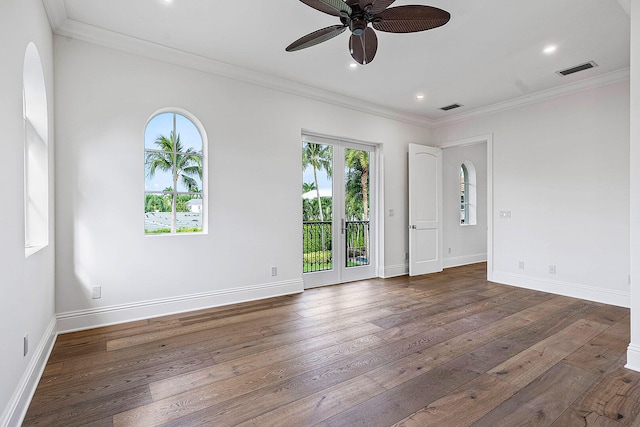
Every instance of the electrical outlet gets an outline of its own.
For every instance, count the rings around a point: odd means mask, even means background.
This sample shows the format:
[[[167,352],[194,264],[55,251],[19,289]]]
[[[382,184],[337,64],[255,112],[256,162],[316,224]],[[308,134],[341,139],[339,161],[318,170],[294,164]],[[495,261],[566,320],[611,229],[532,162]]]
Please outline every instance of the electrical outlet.
[[[499,216],[500,214],[500,218],[511,218],[511,212],[510,210],[508,211],[500,211]]]
[[[276,266],[272,266],[271,269],[271,276],[277,276],[277,268]]]
[[[549,273],[552,274],[556,274],[556,266],[554,265],[549,265]]]
[[[100,299],[101,297],[101,286],[96,286],[92,288],[92,299]]]
[[[409,258],[409,253],[407,252],[405,252],[405,260],[408,260]]]
[[[518,267],[519,269],[523,269],[525,268],[525,264],[524,261],[519,261]]]
[[[451,248],[448,248],[448,254],[451,254],[452,250]]]
[[[25,335],[23,339],[23,356],[25,356],[27,355],[29,350],[28,335]]]

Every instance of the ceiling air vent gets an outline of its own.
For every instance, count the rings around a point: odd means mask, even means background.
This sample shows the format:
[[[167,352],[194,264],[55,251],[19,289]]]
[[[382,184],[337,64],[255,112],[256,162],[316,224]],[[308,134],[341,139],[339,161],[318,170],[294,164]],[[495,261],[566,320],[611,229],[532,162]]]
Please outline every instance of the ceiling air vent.
[[[563,70],[555,72],[560,75],[565,76],[582,71],[593,68],[598,66],[595,62],[592,61],[585,63]]]
[[[463,106],[462,104],[456,103],[454,104],[449,105],[447,106],[439,108],[444,111],[447,111],[458,108]]]

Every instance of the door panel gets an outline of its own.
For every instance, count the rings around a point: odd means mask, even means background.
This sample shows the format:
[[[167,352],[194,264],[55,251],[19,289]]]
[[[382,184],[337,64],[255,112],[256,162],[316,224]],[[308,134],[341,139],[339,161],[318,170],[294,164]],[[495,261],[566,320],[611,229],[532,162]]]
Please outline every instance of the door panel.
[[[409,271],[411,276],[442,271],[443,267],[442,234],[442,154],[439,148],[430,147],[413,144],[409,144]]]

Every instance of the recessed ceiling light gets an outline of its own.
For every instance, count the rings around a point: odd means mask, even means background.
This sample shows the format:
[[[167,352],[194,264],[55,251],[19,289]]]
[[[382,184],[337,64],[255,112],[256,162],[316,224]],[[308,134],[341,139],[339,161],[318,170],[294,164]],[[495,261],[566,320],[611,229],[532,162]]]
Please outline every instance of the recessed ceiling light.
[[[358,64],[354,63],[350,63],[349,66],[352,69],[354,69],[358,67]]]
[[[172,0],[161,0],[162,3],[167,4],[171,4],[172,2]]]
[[[417,100],[423,100],[425,99],[425,95],[423,94],[417,94],[416,97]]]
[[[553,45],[548,45],[543,51],[544,53],[548,55],[553,53],[557,50],[557,46]]]

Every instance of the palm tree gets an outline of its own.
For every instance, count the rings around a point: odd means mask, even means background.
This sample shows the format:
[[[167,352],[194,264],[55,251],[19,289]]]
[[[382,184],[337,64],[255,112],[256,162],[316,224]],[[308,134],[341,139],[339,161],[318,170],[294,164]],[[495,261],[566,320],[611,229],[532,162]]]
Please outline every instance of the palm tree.
[[[369,176],[369,152],[360,150],[346,148],[345,151],[345,163],[348,168],[348,176],[347,189],[350,194],[350,203],[353,216],[360,215],[364,222],[369,222],[369,211],[368,200],[369,190],[368,186]],[[365,254],[368,259],[369,256],[369,236],[365,228],[364,235]],[[356,242],[360,240],[359,235],[360,231],[360,227],[356,227]],[[361,197],[361,206],[358,202]],[[359,178],[360,183],[355,182]]]
[[[361,191],[362,203],[362,217],[364,221],[368,221],[369,219],[368,197],[369,191],[368,187],[369,171],[369,152],[361,150],[351,149],[345,149],[345,161],[346,165],[350,170],[354,176],[359,176],[360,180],[359,190]]]
[[[154,143],[158,148],[159,151],[146,151],[145,164],[148,171],[148,177],[153,178],[157,170],[172,172],[173,188],[164,189],[176,193],[178,182],[181,180],[189,192],[199,193],[198,185],[195,177],[199,177],[200,181],[202,180],[202,153],[191,148],[185,150],[181,143],[179,134],[175,135],[172,130],[168,138],[162,135],[158,136]],[[172,197],[172,218],[175,214],[176,210],[176,197]],[[175,217],[173,221],[175,224]]]
[[[318,170],[325,170],[329,179],[332,175],[332,151],[330,145],[324,145],[308,142],[303,142],[302,163],[303,170],[310,166],[313,168],[314,178],[314,182],[318,203],[320,221],[324,223],[324,218],[317,175]],[[322,251],[326,250],[324,231],[322,234]]]

